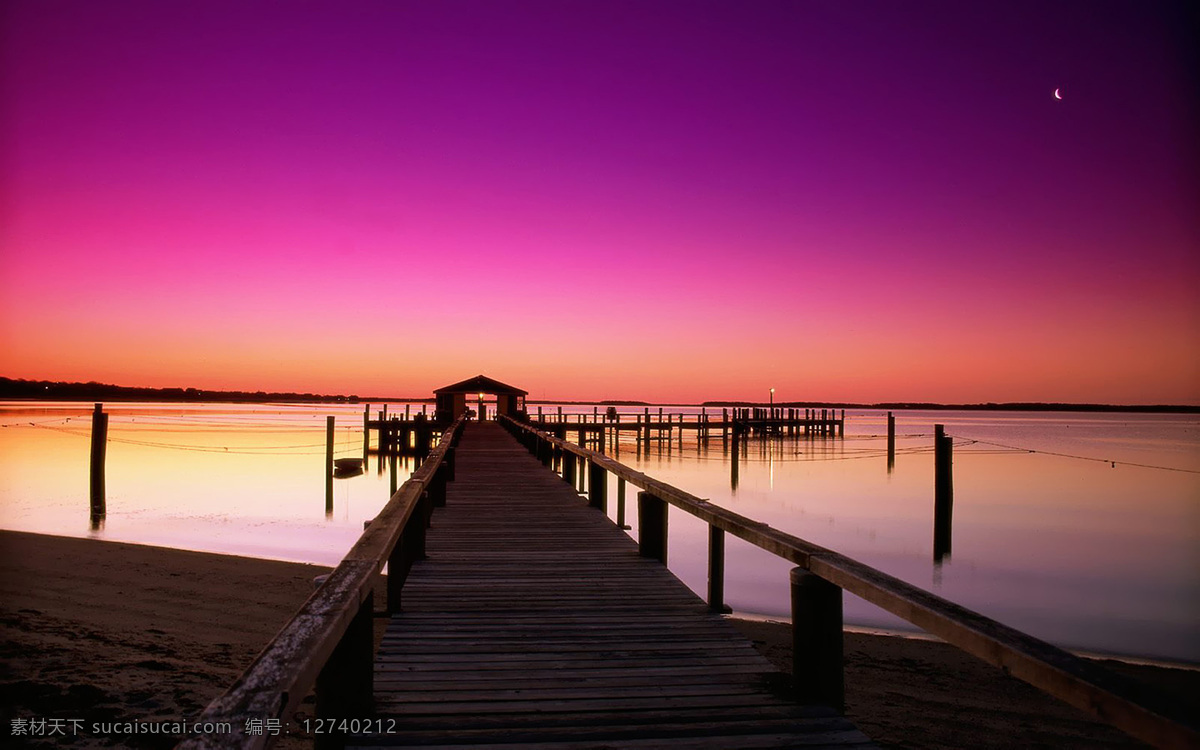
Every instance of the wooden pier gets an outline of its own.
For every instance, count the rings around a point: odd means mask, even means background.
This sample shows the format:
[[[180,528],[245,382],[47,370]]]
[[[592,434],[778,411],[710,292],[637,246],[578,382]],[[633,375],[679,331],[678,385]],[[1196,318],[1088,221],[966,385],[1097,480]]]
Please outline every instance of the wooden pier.
[[[375,746],[548,748],[868,746],[870,742],[838,714],[843,703],[842,592],[855,594],[995,666],[1160,748],[1200,748],[1200,732],[1184,708],[1090,662],[826,548],[735,513],[622,464],[611,457],[509,418],[468,426],[461,415],[439,434],[413,475],[398,488],[336,568],[231,687],[205,710],[199,721],[229,730],[186,738],[179,748],[266,748],[276,736],[251,729],[273,721],[294,731],[317,727],[316,747]],[[794,667],[790,685],[722,621],[726,533],[795,564],[790,572]],[[705,604],[666,570],[668,505],[709,526],[709,585]],[[622,533],[627,485],[637,486],[637,542]],[[371,628],[381,605],[392,620],[376,655]],[[309,690],[316,690],[315,714],[302,721],[298,713]],[[375,586],[386,563],[386,602],[375,602]],[[615,478],[616,523],[606,514]]]
[[[546,469],[496,423],[471,423],[457,448],[455,476],[426,536],[427,559],[414,564],[404,586],[401,612],[393,615],[375,666],[375,710],[395,731],[356,742],[356,746],[516,745],[535,747],[689,747],[734,748],[869,746],[868,740],[832,708],[800,704],[789,694],[788,677],[777,672],[747,641],[658,562],[640,555],[638,545],[553,471]]]
[[[592,412],[563,413],[561,407],[547,413],[540,407],[527,416],[530,426],[564,438],[572,434],[579,444],[599,445],[602,449],[622,433],[633,433],[639,444],[672,443],[690,432],[699,440],[723,439],[770,435],[816,437],[844,436],[845,412],[831,409],[765,408],[748,408],[722,409],[720,413],[676,413],[646,408],[640,413],[618,413],[610,416],[594,406]],[[368,408],[364,415],[364,453],[418,455],[429,452],[432,439],[440,435],[436,423],[423,412],[387,415],[386,409],[377,411],[377,418],[371,420]],[[376,436],[371,449],[371,435]]]

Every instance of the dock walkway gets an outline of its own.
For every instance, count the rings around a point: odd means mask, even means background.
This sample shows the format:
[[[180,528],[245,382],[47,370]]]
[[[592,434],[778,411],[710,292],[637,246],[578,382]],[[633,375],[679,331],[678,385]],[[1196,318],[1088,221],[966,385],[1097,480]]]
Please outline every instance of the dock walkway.
[[[778,672],[737,632],[658,562],[639,556],[637,544],[493,422],[468,424],[455,454],[455,480],[448,484],[446,507],[436,509],[426,543],[428,558],[414,564],[403,591],[402,611],[392,616],[375,665],[375,710],[387,733],[357,740],[360,746],[597,748],[602,747],[703,747],[707,748],[870,747],[869,740],[849,722],[828,708],[798,705],[787,693],[788,677]]]

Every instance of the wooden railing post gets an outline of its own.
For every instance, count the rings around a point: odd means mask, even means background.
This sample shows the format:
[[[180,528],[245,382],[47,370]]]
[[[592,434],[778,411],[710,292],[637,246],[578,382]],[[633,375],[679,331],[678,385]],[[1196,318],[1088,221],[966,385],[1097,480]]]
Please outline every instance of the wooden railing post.
[[[895,418],[893,413],[889,411],[887,414],[887,466],[889,473],[894,469],[895,459]]]
[[[575,454],[567,450],[563,450],[561,459],[562,463],[562,479],[573,487],[575,486],[577,460]]]
[[[373,711],[374,640],[373,635],[373,593],[368,592],[343,637],[318,675],[315,688],[316,696],[315,714],[318,718],[341,719],[349,717],[370,717]],[[345,747],[346,735],[336,732],[329,734],[317,734],[313,746],[320,749]]]
[[[446,471],[446,481],[455,481],[455,448],[451,446],[447,448],[445,461]]]
[[[428,490],[432,499],[432,507],[444,507],[446,503],[447,468],[445,463],[439,463],[435,470],[429,485]]]
[[[725,531],[717,526],[709,524],[709,562],[708,585],[708,600],[710,609],[715,612],[728,613],[732,611],[725,603],[724,598],[725,540]]]
[[[387,565],[386,594],[386,608],[389,613],[396,613],[402,610],[402,590],[412,564],[410,556],[410,546],[415,545],[415,540],[409,533],[409,527],[421,526],[424,533],[423,523],[414,515],[409,520],[389,555]]]
[[[657,560],[665,565],[667,561],[668,505],[665,501],[647,492],[643,491],[638,493],[638,520],[639,524],[638,537],[640,555]]]
[[[589,505],[607,514],[607,471],[601,466],[589,461],[589,474],[588,487]]]
[[[790,571],[792,624],[793,630],[793,678],[797,699],[803,704],[819,704],[829,706],[840,712],[844,710],[842,591],[839,587],[798,566]]]
[[[624,477],[618,477],[617,484],[617,516],[616,523],[618,527],[624,530],[632,528],[626,524],[626,481]]]

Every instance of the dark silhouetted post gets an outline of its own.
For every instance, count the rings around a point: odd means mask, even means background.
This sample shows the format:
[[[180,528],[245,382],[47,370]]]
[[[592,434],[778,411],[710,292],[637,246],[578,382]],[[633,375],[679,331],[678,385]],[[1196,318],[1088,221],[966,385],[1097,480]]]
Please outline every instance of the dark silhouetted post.
[[[564,449],[562,457],[562,479],[575,488],[576,478],[576,468],[577,460],[575,454]]]
[[[736,491],[738,487],[739,477],[739,436],[736,429],[733,434],[732,443],[731,468],[731,490]]]
[[[708,587],[708,600],[710,608],[713,612],[728,613],[732,610],[724,604],[725,530],[709,524],[709,564]]]
[[[333,508],[333,466],[334,444],[334,416],[328,416],[326,422],[326,429],[327,445],[325,465],[325,491],[326,513],[331,515]]]
[[[369,415],[370,405],[368,404],[364,407],[363,420],[363,430],[364,434],[363,439],[363,457],[364,467],[365,469],[369,453]]]
[[[607,513],[607,472],[602,466],[589,462],[588,493],[590,506]]]
[[[837,586],[802,568],[792,568],[790,575],[793,634],[793,679],[799,703],[827,705],[841,712],[844,708],[842,590]]]
[[[638,492],[639,531],[638,538],[640,555],[658,560],[665,565],[667,560],[668,505],[665,501],[647,492]]]
[[[618,477],[617,488],[617,516],[616,523],[618,527],[624,530],[632,528],[626,524],[626,480],[622,477]]]
[[[895,419],[893,413],[889,411],[887,414],[887,466],[889,473],[894,469],[895,459]]]
[[[373,594],[368,592],[343,637],[320,672],[315,685],[316,701],[315,712],[318,717],[334,719],[350,716],[369,716],[373,709],[374,642],[373,637]],[[344,734],[318,734],[313,745],[318,749],[343,747],[347,738]]]
[[[102,403],[95,403],[92,417],[90,475],[90,500],[91,516],[94,521],[106,516],[106,502],[105,471],[108,415],[103,412],[103,407]]]
[[[953,496],[952,475],[952,438],[944,434],[944,425],[936,424],[935,429],[935,484],[934,555],[935,561],[939,561],[951,552],[951,536]]]

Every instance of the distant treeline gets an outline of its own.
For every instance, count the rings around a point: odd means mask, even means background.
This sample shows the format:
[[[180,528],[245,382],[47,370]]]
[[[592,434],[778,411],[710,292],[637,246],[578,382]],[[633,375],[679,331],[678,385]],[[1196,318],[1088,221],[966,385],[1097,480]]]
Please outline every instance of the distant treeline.
[[[411,398],[283,392],[210,390],[191,388],[153,388],[121,386],[94,382],[82,383],[15,379],[0,377],[0,399],[29,399],[71,401],[171,401],[194,402],[335,402],[346,403],[397,402],[433,402],[434,398]],[[816,408],[899,410],[966,410],[1181,413],[1200,413],[1200,406],[1168,405],[1125,405],[1013,402],[1005,403],[945,404],[917,402],[874,403],[802,402],[775,402],[778,408]],[[626,400],[578,401],[527,400],[527,404],[626,406],[649,407],[651,402]],[[706,401],[697,405],[707,407],[763,407],[764,402],[738,401]],[[695,406],[677,402],[671,406]]]
[[[0,399],[29,399],[75,401],[170,401],[193,402],[331,402],[352,403],[378,401],[432,401],[433,399],[406,399],[315,394],[311,393],[249,391],[229,391],[188,388],[155,388],[122,386],[93,382],[83,383],[28,380],[0,377]]]

